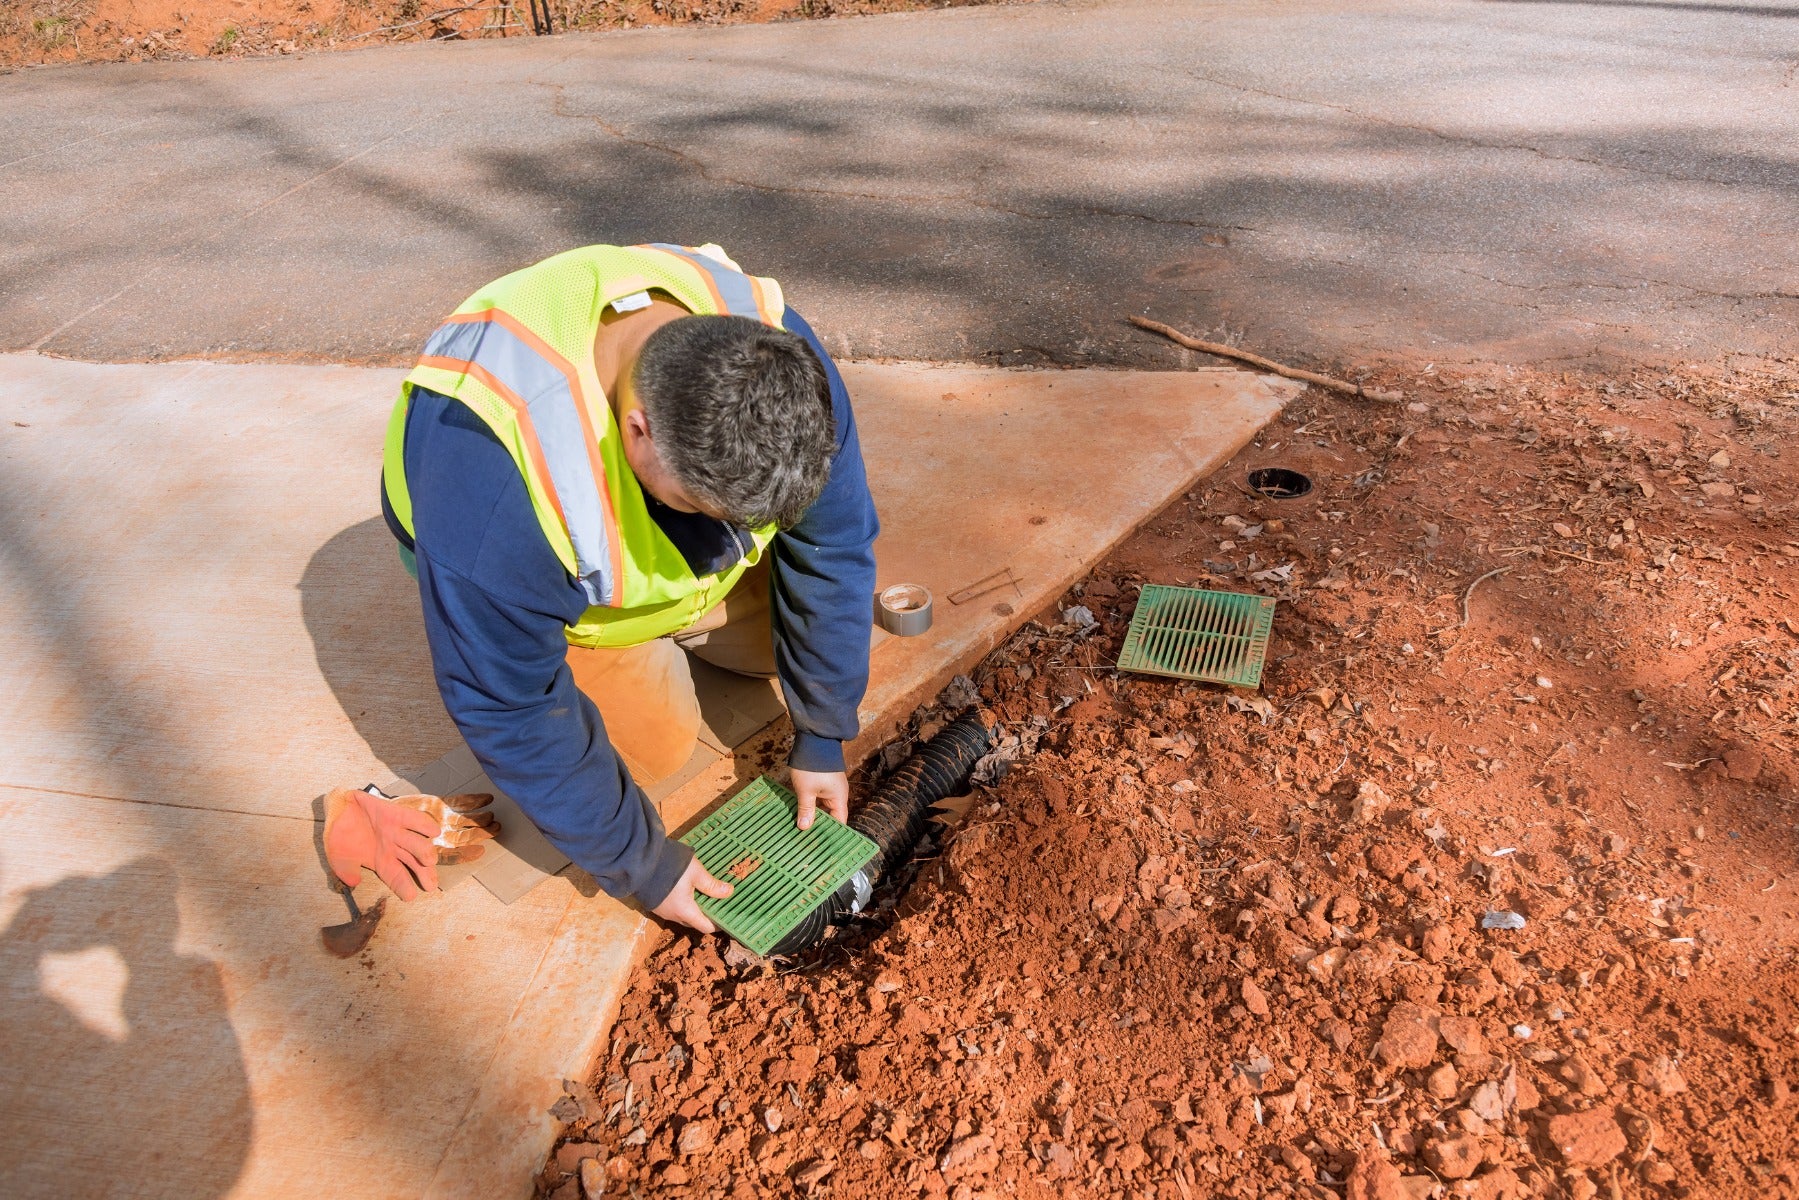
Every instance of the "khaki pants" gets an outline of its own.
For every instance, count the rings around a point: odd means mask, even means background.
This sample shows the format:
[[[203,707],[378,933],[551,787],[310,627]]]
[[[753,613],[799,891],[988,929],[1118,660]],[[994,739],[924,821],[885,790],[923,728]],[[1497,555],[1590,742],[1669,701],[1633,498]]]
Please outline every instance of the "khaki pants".
[[[642,645],[622,648],[569,647],[566,659],[578,687],[596,704],[612,745],[641,787],[671,776],[689,761],[697,744],[700,711],[687,653],[734,673],[767,678],[775,675],[769,595],[770,579],[767,558],[744,574],[723,602],[686,630]]]

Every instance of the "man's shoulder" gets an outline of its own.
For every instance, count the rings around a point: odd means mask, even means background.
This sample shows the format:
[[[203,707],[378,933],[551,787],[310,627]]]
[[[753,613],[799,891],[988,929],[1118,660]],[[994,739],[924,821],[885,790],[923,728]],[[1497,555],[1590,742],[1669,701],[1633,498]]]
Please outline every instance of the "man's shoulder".
[[[539,576],[559,587],[567,578],[543,535],[522,476],[508,450],[488,426],[463,403],[427,389],[415,388],[407,421],[405,459],[408,487],[412,497],[415,534],[420,549],[434,561],[499,597],[535,589],[529,583]]]

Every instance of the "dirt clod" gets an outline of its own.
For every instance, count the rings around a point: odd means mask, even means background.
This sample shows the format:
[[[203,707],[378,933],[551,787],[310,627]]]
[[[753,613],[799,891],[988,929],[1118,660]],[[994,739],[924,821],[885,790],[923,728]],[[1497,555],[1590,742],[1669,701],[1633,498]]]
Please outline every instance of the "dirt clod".
[[[1799,626],[1790,627],[1799,556],[1784,552],[1799,482],[1787,459],[1799,439],[1799,386],[1762,380],[1567,377],[1422,365],[1392,385],[1420,391],[1421,410],[1298,401],[1241,461],[1175,503],[971,673],[971,688],[1032,751],[974,796],[961,832],[936,834],[904,877],[815,954],[767,969],[720,956],[711,940],[666,932],[625,997],[586,1103],[571,1107],[568,1141],[604,1146],[608,1195],[953,1197],[1376,1200],[1663,1200],[1799,1195],[1799,926],[1792,881]],[[1278,596],[1260,718],[1228,709],[1221,689],[1113,670],[1138,588],[1166,581]],[[1318,482],[1313,496],[1272,509],[1235,486],[1247,465],[1292,465]],[[1695,486],[1726,443],[1739,496],[1713,500]],[[1364,780],[1390,801],[1364,822],[1352,813]],[[1726,747],[1761,750],[1753,775],[1732,777]],[[1518,912],[1524,929],[1480,930],[1491,911]],[[1096,624],[1076,632],[1060,615],[1085,605]],[[682,1149],[689,1128],[714,1127],[706,1149]],[[546,1169],[543,1196],[566,1183]]]
[[[1607,1106],[1586,1111],[1552,1117],[1547,1124],[1547,1135],[1564,1162],[1576,1166],[1599,1166],[1611,1161],[1627,1149],[1628,1143],[1612,1109]]]

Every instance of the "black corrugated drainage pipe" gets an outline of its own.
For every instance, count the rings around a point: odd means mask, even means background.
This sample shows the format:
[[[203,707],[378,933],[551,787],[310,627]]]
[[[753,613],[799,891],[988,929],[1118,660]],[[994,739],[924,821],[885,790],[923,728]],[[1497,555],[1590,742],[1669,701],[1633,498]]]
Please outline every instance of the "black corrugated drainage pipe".
[[[965,788],[976,762],[992,747],[992,734],[979,717],[971,714],[952,722],[914,752],[851,817],[849,825],[875,842],[880,849],[876,858],[841,887],[770,950],[771,954],[788,955],[807,949],[821,941],[828,927],[861,910],[871,898],[875,882],[909,860],[929,820],[929,807]]]

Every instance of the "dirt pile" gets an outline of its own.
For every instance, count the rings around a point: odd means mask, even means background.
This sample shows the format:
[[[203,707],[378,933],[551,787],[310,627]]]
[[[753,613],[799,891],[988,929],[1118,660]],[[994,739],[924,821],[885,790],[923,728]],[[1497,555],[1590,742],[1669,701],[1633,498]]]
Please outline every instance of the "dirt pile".
[[[11,0],[0,8],[0,69],[65,63],[250,57],[353,48],[385,43],[533,36],[545,9],[520,0],[468,3],[422,0],[240,0],[193,4],[164,0]],[[988,0],[549,0],[550,23],[555,33],[625,29],[649,25],[753,23],[972,5]]]
[[[977,672],[980,701],[1019,740],[1020,757],[895,907],[787,972],[728,963],[717,941],[667,933],[630,991],[595,1079],[570,1088],[568,1137],[538,1183],[559,1200],[603,1187],[606,1195],[1293,1196],[1394,1200],[1434,1197],[1799,1196],[1799,815],[1795,803],[1799,654],[1792,447],[1799,389],[1770,379],[1579,382],[1490,371],[1449,382],[1435,371],[1403,379],[1412,409],[1306,400],[1228,469],[1148,526]],[[1111,672],[1138,586],[1147,581],[1266,591],[1281,597],[1263,696]],[[1246,468],[1296,466],[1319,484],[1306,499],[1268,503],[1239,485]]]

